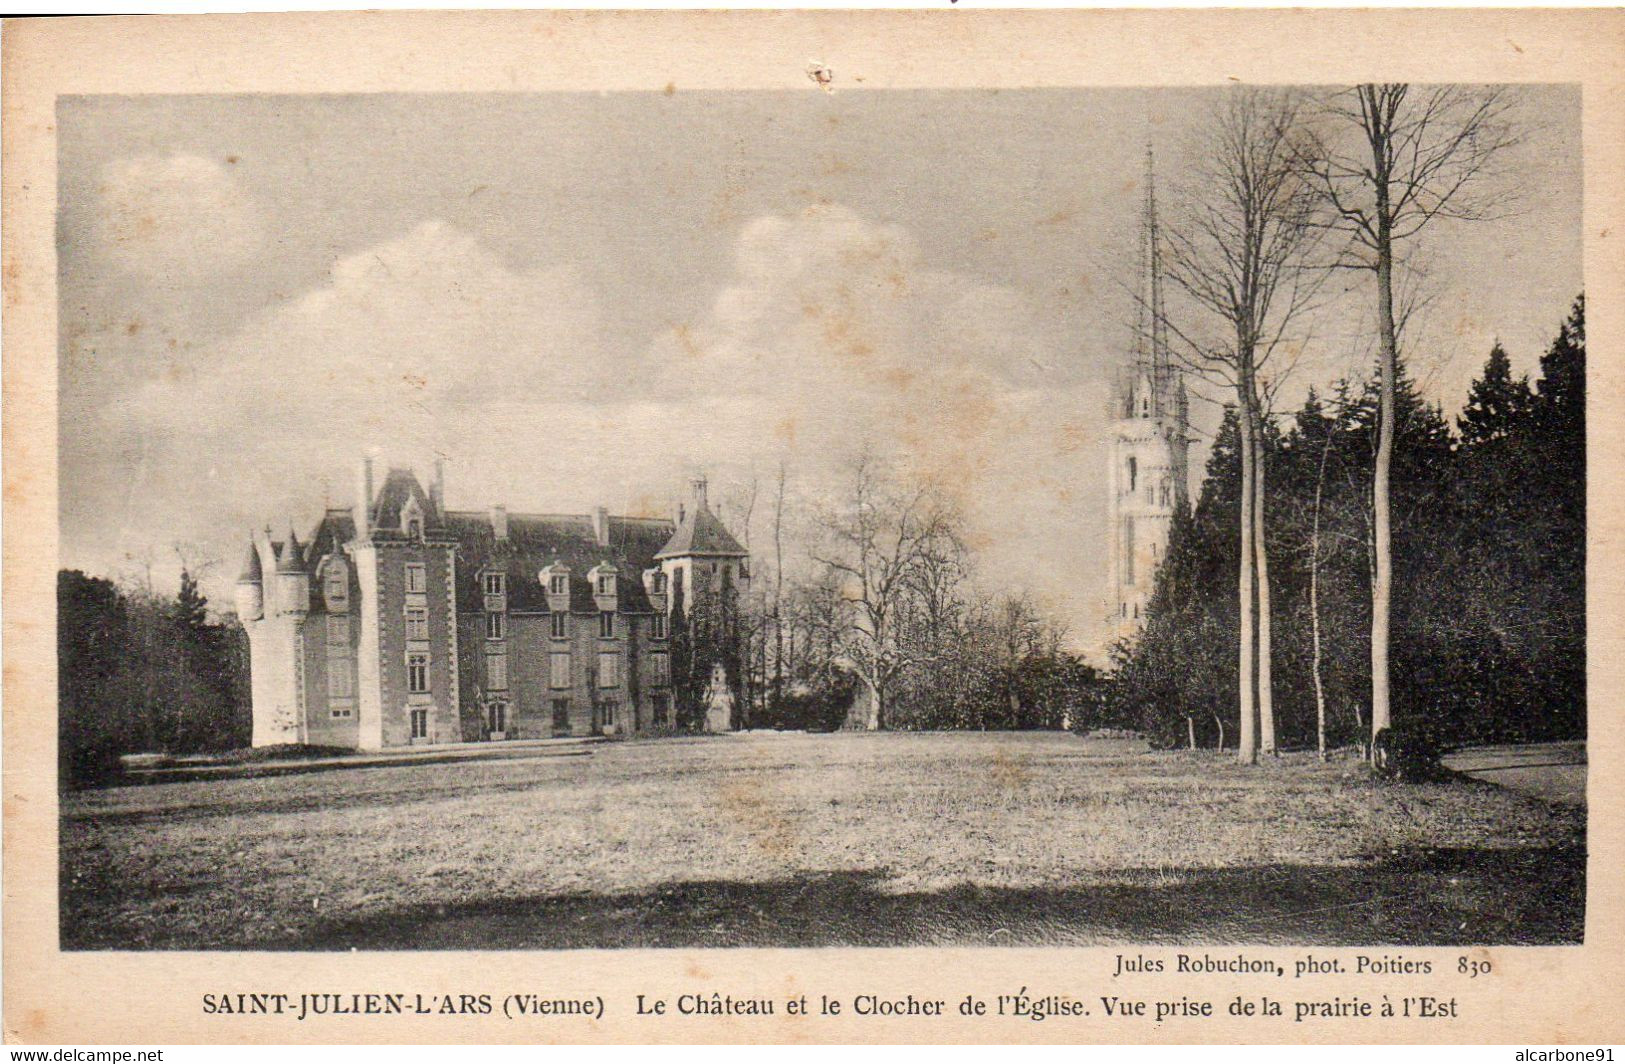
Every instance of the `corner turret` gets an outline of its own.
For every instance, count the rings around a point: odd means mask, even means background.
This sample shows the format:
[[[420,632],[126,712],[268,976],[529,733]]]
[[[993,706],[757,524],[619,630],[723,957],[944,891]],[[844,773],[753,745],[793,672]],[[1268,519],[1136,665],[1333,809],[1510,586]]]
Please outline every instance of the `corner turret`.
[[[257,546],[251,539],[243,568],[236,585],[236,602],[238,617],[243,622],[259,620],[263,616],[264,604],[263,569]]]
[[[298,615],[308,613],[310,593],[309,577],[305,570],[302,550],[295,534],[290,526],[288,537],[279,556],[277,567],[277,578],[283,612]]]

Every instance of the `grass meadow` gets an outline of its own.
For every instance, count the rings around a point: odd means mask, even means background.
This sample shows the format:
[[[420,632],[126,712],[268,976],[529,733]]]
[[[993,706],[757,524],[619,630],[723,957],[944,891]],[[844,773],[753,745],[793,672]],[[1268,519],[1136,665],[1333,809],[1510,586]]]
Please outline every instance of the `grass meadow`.
[[[407,764],[274,777],[122,787],[64,795],[61,820],[61,938],[64,949],[435,949],[772,946],[1200,944],[1462,944],[1579,942],[1584,926],[1584,814],[1469,780],[1406,785],[1372,783],[1357,764],[1293,755],[1251,770],[1214,751],[1146,753],[1140,745],[1054,733],[846,734],[750,735],[609,743],[454,764]]]

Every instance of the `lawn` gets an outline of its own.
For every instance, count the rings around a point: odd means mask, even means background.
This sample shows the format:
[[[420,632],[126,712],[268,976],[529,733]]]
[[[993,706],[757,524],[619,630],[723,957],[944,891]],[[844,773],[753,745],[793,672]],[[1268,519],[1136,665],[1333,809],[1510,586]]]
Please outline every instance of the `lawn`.
[[[114,788],[65,796],[61,824],[62,946],[69,949],[316,949],[1183,943],[1420,944],[1579,942],[1584,926],[1584,814],[1471,781],[1402,785],[1372,784],[1352,762],[1322,764],[1299,754],[1250,770],[1212,752],[1144,753],[1138,745],[1055,734],[850,734],[756,735],[614,743],[493,760]]]

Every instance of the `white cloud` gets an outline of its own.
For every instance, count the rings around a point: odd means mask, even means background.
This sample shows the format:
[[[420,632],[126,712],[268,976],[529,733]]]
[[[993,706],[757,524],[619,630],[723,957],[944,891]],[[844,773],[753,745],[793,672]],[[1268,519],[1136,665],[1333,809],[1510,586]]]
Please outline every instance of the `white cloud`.
[[[655,362],[664,368],[666,393],[688,395],[706,415],[684,420],[719,435],[676,435],[672,444],[697,464],[745,464],[741,456],[787,455],[804,482],[828,483],[845,456],[865,444],[938,481],[959,497],[969,514],[990,586],[1034,588],[1071,621],[1079,643],[1091,642],[1104,615],[1100,559],[1082,556],[1081,543],[1098,542],[1103,453],[1098,431],[1106,398],[1099,383],[1078,377],[1077,339],[1056,333],[1050,321],[1019,292],[929,264],[914,236],[899,226],[875,223],[839,206],[819,206],[794,215],[761,217],[745,227],[737,242],[733,275],[703,320],[671,330],[654,342]]]
[[[324,496],[333,506],[350,503],[352,463],[367,449],[382,448],[381,460],[421,464],[436,450],[451,456],[455,471],[479,472],[472,488],[524,479],[557,486],[590,449],[594,428],[577,418],[560,433],[559,409],[589,410],[588,399],[614,394],[616,379],[637,380],[635,370],[604,357],[596,295],[567,268],[513,269],[456,227],[431,220],[400,237],[335,261],[326,284],[268,308],[212,348],[152,361],[146,384],[105,410],[105,429],[126,443],[113,450],[128,467],[128,481],[141,485],[96,512],[98,536],[128,545],[186,541],[211,544],[232,566],[244,528],[312,520]]]
[[[225,164],[192,154],[141,156],[113,161],[102,168],[96,189],[95,238],[101,255],[120,269],[158,282],[201,281],[244,266],[264,244],[263,214]]]
[[[1099,519],[1099,387],[1042,371],[1069,362],[1066,341],[1049,336],[1019,293],[928,266],[910,234],[833,207],[790,218],[760,218],[739,235],[734,273],[703,320],[656,338],[647,352],[606,352],[595,294],[567,268],[514,269],[455,227],[435,221],[336,262],[325,285],[269,309],[203,357],[153,371],[156,379],[113,414],[113,426],[137,439],[148,487],[126,493],[125,510],[107,515],[131,542],[207,542],[231,565],[246,527],[313,518],[322,491],[335,506],[350,502],[350,464],[367,447],[382,446],[385,460],[422,462],[432,450],[451,456],[449,499],[454,506],[583,509],[595,503],[659,514],[686,471],[705,467],[721,491],[753,467],[765,485],[779,456],[790,459],[800,492],[817,491],[861,442],[890,453],[957,492],[971,515],[991,586],[1037,587],[1087,641],[1098,618],[1099,559],[1079,556]]]
[[[422,447],[442,446],[484,404],[522,399],[544,403],[597,397],[613,384],[615,370],[601,349],[597,297],[566,268],[514,271],[462,230],[432,220],[393,240],[337,260],[325,285],[260,313],[219,347],[165,373],[134,398],[132,414],[147,425],[169,425],[184,435],[232,431],[298,448],[306,444],[353,449],[402,441]]]

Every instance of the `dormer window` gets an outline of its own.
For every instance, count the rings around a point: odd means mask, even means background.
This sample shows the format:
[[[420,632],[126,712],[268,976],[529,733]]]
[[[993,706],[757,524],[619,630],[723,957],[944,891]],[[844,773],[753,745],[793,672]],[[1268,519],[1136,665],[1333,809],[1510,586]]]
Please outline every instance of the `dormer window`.
[[[331,612],[346,612],[348,607],[348,591],[349,587],[347,567],[340,557],[334,556],[328,559],[323,573],[323,593],[327,609]]]
[[[570,580],[571,574],[570,568],[562,562],[555,562],[540,570],[538,577],[550,600],[549,609],[556,610],[567,607],[567,602],[560,602],[559,599],[568,599],[571,592]]]
[[[503,614],[506,610],[506,574],[502,572],[484,572],[480,578],[484,601],[484,609],[490,614]]]
[[[401,531],[409,538],[416,540],[422,538],[423,520],[423,515],[415,497],[408,499],[401,511]]]
[[[602,562],[588,571],[587,576],[600,610],[616,608],[618,570],[612,563]]]

